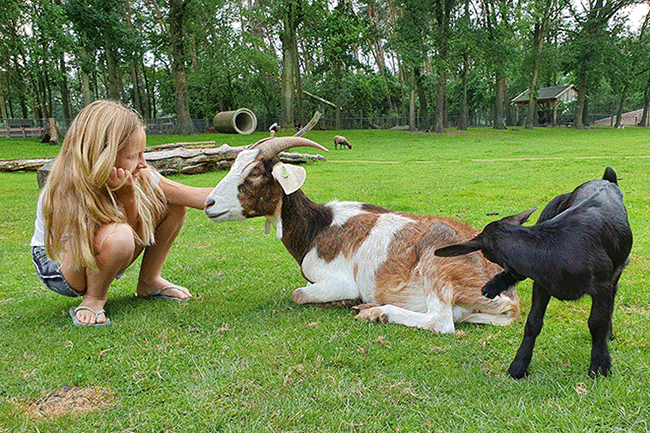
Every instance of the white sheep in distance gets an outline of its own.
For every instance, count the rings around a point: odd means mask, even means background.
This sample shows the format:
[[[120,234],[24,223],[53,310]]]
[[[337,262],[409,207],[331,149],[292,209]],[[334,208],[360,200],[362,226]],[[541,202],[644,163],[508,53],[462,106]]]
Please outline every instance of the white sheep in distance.
[[[372,322],[390,322],[447,333],[455,332],[454,323],[482,323],[507,326],[519,316],[519,301],[514,285],[499,296],[489,299],[480,293],[483,285],[502,270],[478,253],[452,259],[440,258],[433,255],[436,248],[473,238],[479,231],[457,220],[396,212],[364,203],[335,201],[324,204],[315,204],[300,189],[307,175],[304,168],[279,162],[275,156],[292,147],[307,146],[328,150],[312,141],[295,136],[262,140],[239,153],[229,172],[219,183],[206,200],[205,214],[215,222],[239,220],[255,217],[267,217],[267,230],[272,224],[288,251],[297,261],[308,284],[295,290],[291,297],[296,304],[314,304],[339,303],[346,305],[362,302],[356,319]]]
[[[334,142],[335,148],[336,150],[338,145],[342,150],[344,146],[346,146],[350,149],[352,149],[352,146],[347,139],[348,138],[339,135],[335,135],[334,138]]]

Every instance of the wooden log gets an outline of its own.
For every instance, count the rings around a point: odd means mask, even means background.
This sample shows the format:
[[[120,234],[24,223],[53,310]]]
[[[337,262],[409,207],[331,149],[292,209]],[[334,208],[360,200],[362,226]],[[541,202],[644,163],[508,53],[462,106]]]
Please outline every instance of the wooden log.
[[[246,148],[246,146],[231,147],[225,144],[217,148],[202,148],[188,149],[184,147],[180,147],[172,149],[146,153],[145,158],[150,166],[155,168],[163,175],[182,173],[196,174],[211,171],[228,169],[232,164],[240,152]],[[282,152],[278,156],[282,162],[297,164],[306,163],[316,160],[326,160],[322,155],[314,155]]]
[[[46,163],[54,158],[48,158],[28,159],[22,158],[24,159],[8,160],[0,160],[0,172],[25,171],[36,171]]]
[[[176,148],[180,147],[184,147],[189,149],[198,148],[216,147],[216,141],[205,141],[203,142],[182,142],[165,144],[154,146],[148,147],[145,149],[145,153],[158,151],[161,150],[167,150]]]
[[[170,145],[163,145],[162,150],[145,151],[145,159],[148,164],[157,170],[163,175],[178,174],[198,174],[218,170],[228,170],[239,153],[248,146],[231,147],[225,144],[217,148],[213,147],[205,147],[187,148],[183,146],[178,146],[174,143]],[[52,167],[53,159],[34,160],[32,164],[17,162],[21,160],[5,161],[12,164],[0,164],[0,171],[10,171],[2,167],[6,166],[14,168],[11,171],[24,170],[30,165],[34,170],[38,169],[37,179],[39,187],[43,186]],[[302,164],[317,160],[326,161],[322,155],[316,155],[282,152],[277,156],[282,162],[294,164]]]

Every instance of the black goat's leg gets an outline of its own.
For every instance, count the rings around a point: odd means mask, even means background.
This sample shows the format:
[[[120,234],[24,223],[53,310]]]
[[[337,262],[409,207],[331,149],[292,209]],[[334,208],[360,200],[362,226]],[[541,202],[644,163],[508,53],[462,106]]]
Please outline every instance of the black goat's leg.
[[[618,284],[619,280],[625,266],[622,266],[615,270],[613,282],[613,289],[611,299],[612,297],[612,312],[615,304],[615,298],[617,294],[618,290]],[[608,340],[613,340],[614,336],[612,322],[610,319],[610,323],[608,335]]]
[[[613,288],[607,289],[600,288],[596,294],[592,296],[592,304],[591,311],[588,323],[592,338],[591,363],[588,373],[591,377],[601,374],[606,377],[609,374],[611,366],[611,359],[608,348],[608,338],[611,332],[612,326],[613,300],[614,299]]]
[[[532,303],[525,327],[523,340],[512,363],[509,368],[508,372],[510,376],[516,379],[523,378],[527,373],[528,367],[531,361],[534,347],[536,339],[543,327],[543,320],[550,298],[550,294],[536,282],[533,285]]]
[[[504,271],[496,275],[483,286],[482,290],[482,294],[488,298],[493,299],[501,293],[507,290],[518,282],[526,278],[524,277],[516,276],[510,273]]]

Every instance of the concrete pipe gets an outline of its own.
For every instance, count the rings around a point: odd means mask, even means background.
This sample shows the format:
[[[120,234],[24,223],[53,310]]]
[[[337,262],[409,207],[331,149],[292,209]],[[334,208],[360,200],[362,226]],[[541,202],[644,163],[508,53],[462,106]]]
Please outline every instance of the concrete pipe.
[[[214,128],[221,133],[236,133],[246,135],[252,134],[255,130],[257,125],[257,120],[255,114],[250,110],[246,108],[241,108],[237,110],[217,113],[213,121]]]

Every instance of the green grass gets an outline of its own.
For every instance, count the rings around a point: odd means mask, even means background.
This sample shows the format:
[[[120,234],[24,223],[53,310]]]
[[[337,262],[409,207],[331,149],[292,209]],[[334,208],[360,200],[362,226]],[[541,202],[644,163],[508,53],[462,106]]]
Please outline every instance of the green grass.
[[[273,235],[263,236],[264,219],[215,225],[194,209],[189,211],[187,221],[167,261],[163,276],[192,290],[196,298],[185,304],[134,300],[137,264],[112,286],[106,309],[114,324],[104,329],[73,328],[66,310],[79,302],[47,291],[35,276],[28,247],[38,191],[35,172],[0,173],[1,215],[0,345],[0,432],[85,432],[89,431],[142,432],[472,432],[476,431],[551,432],[640,432],[650,430],[650,299],[646,292],[650,276],[650,135],[642,128],[574,130],[546,128],[532,131],[475,129],[468,132],[437,135],[390,131],[338,131],[354,145],[352,150],[333,150],[332,131],[313,131],[307,136],[331,149],[326,161],[306,165],[308,176],[303,190],[315,201],[358,200],[397,210],[456,217],[480,228],[496,218],[486,213],[512,214],[535,206],[542,208],[553,196],[569,191],[584,181],[601,177],[606,166],[613,166],[619,177],[635,238],[630,265],[623,274],[614,314],[615,339],[610,345],[613,361],[613,376],[593,379],[587,376],[591,338],[586,325],[591,299],[570,302],[551,301],[527,379],[514,382],[505,372],[520,342],[530,303],[531,281],[519,284],[522,316],[509,327],[459,325],[457,335],[441,335],[397,325],[356,323],[352,310],[294,306],[290,292],[305,284],[298,266]],[[36,418],[28,414],[29,404],[61,391],[62,386],[99,387],[107,394],[106,407],[73,418],[69,416]],[[55,156],[58,148],[32,141],[0,139],[0,158]],[[247,136],[149,137],[149,145],[191,140],[244,145],[265,135]],[[173,177],[177,181],[198,186],[214,186],[225,172]]]

